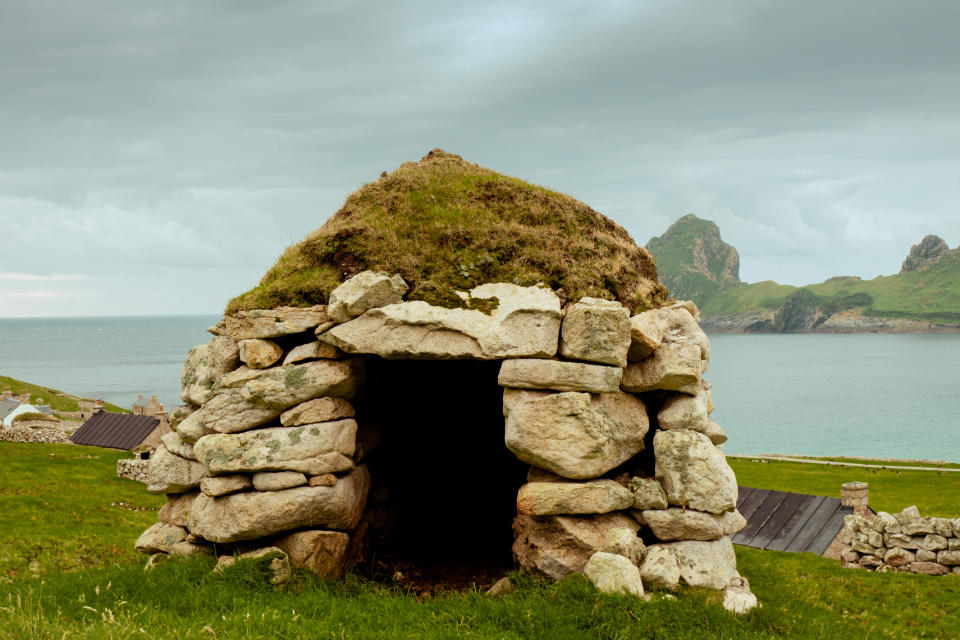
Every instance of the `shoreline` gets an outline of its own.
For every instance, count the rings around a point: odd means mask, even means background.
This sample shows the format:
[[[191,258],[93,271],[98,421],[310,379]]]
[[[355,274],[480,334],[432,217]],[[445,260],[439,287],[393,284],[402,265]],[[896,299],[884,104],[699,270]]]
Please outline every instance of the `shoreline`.
[[[960,463],[949,462],[944,460],[936,461],[916,459],[873,458],[854,456],[832,456],[849,460],[860,460],[865,462],[842,462],[799,456],[792,456],[780,454],[766,454],[748,455],[731,453],[725,455],[730,458],[791,462],[829,466],[886,469],[892,470],[927,471],[960,473],[960,468],[955,468],[939,466],[906,466],[913,464],[944,465],[960,465]],[[869,464],[873,461],[877,464]],[[884,466],[883,462],[889,463]]]

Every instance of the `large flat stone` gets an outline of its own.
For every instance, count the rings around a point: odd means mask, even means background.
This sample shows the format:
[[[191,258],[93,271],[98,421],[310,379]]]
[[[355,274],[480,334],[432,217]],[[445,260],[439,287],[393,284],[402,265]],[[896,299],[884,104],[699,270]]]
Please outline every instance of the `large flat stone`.
[[[228,336],[236,340],[273,338],[300,333],[313,329],[329,320],[326,305],[318,305],[311,307],[281,307],[276,309],[243,311],[227,315],[216,324],[207,330],[217,336]]]
[[[305,402],[283,412],[280,417],[281,424],[285,426],[296,426],[321,422],[325,422],[347,418],[355,417],[355,409],[349,402],[341,398],[331,397],[324,397]]]
[[[575,479],[587,479],[599,476],[631,458],[644,449],[643,439],[650,425],[643,401],[628,394],[604,394],[594,395],[576,392],[553,393],[505,389],[504,395],[504,411],[506,416],[505,445],[522,461],[565,477]]]
[[[201,405],[212,397],[214,384],[224,375],[234,369],[240,364],[238,342],[230,337],[217,337],[209,342],[192,348],[186,357],[181,375],[181,400],[194,405]]]
[[[607,513],[613,511],[627,509],[633,506],[634,497],[632,492],[613,480],[596,480],[585,483],[567,482],[533,482],[523,485],[518,492],[517,505],[519,513],[526,515],[590,514]]]
[[[694,344],[682,343],[664,343],[652,355],[641,361],[632,363],[625,368],[621,384],[622,390],[639,393],[660,390],[676,391],[692,395],[699,394],[701,387],[700,347]]]
[[[187,530],[183,527],[163,522],[157,522],[141,534],[135,543],[135,550],[144,553],[170,553],[174,545],[184,540],[188,534]]]
[[[237,493],[214,499],[201,493],[195,501],[189,519],[191,532],[209,541],[223,543],[260,538],[300,528],[318,528],[338,530],[350,530],[356,526],[361,517],[370,480],[366,467],[361,466],[340,480],[332,487],[300,487],[279,491]]]
[[[646,510],[641,513],[645,524],[650,527],[656,537],[662,541],[685,540],[699,540],[703,541],[714,540],[736,533],[745,527],[747,523],[744,517],[737,511],[733,510],[717,514],[678,508],[669,508],[660,510]]]
[[[638,597],[643,597],[643,587],[639,570],[631,561],[621,555],[602,552],[598,552],[593,554],[583,568],[583,574],[594,584],[598,591],[605,593],[621,593]]]
[[[560,391],[578,391],[596,393],[615,393],[619,391],[623,370],[617,367],[554,360],[536,359],[512,359],[503,361],[497,380],[500,386],[524,389],[542,389]]]
[[[623,367],[627,365],[627,352],[631,343],[631,330],[629,310],[618,302],[588,297],[568,306],[561,326],[560,354],[567,358]]]
[[[722,590],[738,575],[736,568],[736,558],[732,543],[728,536],[715,541],[687,541],[671,543],[666,545],[677,558],[681,580],[691,586]]]
[[[470,297],[478,299],[498,298],[498,305],[489,314],[473,309],[450,309],[431,305],[422,301],[409,301],[369,310],[359,317],[334,327],[317,337],[349,353],[372,354],[387,358],[450,359],[493,359],[527,357],[549,358],[556,354],[561,320],[559,300],[552,290],[544,287],[521,287],[507,283],[484,284],[470,291]]]
[[[736,478],[724,455],[705,435],[695,431],[682,429],[670,431],[658,431],[654,436],[654,452],[656,463],[656,476],[665,489],[670,504],[696,510],[719,514],[736,507],[738,492]]]
[[[342,351],[331,345],[323,342],[315,341],[293,347],[283,360],[283,365],[293,364],[309,360],[320,359],[341,359],[345,355]]]
[[[275,546],[286,552],[293,566],[307,569],[312,571],[322,578],[336,581],[344,576],[346,554],[350,540],[350,535],[342,532],[319,530],[311,530],[292,533],[276,541]]]
[[[213,475],[242,472],[277,471],[296,471],[312,475],[341,472],[353,468],[351,457],[355,450],[357,423],[351,419],[293,427],[276,427],[252,430],[237,434],[211,434],[199,439],[193,448],[197,458]]]
[[[333,290],[329,297],[328,315],[332,321],[342,323],[360,315],[370,309],[402,302],[403,295],[410,289],[398,273],[391,276],[386,273],[366,270],[348,279]]]
[[[611,529],[626,528],[636,534],[640,525],[631,518],[618,512],[587,517],[559,516],[536,517],[519,515],[514,519],[514,535],[513,554],[519,566],[542,574],[557,581],[571,573],[580,572],[593,554],[608,547]]]

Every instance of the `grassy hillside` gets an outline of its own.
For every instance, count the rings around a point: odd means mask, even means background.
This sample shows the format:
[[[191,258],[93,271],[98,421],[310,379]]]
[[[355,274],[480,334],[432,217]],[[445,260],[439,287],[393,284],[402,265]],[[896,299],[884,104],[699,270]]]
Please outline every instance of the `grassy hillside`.
[[[0,375],[0,389],[10,388],[16,395],[28,390],[30,394],[31,403],[38,402],[41,398],[45,404],[49,404],[54,411],[75,412],[79,410],[78,400],[84,399],[69,394],[65,397],[61,396],[64,392],[26,382],[9,377]],[[104,403],[104,409],[110,412],[127,413],[131,411],[109,403]]]
[[[327,302],[330,291],[346,279],[367,268],[401,274],[413,290],[408,297],[446,306],[460,306],[465,303],[453,292],[488,282],[511,282],[527,286],[542,282],[575,300],[587,295],[618,300],[635,311],[662,305],[667,298],[649,253],[636,245],[623,228],[574,198],[474,165],[453,154],[434,149],[419,162],[409,162],[349,195],[342,208],[302,242],[288,248],[255,288],[231,300],[227,312],[285,305],[302,306]]]
[[[813,556],[737,548],[738,565],[765,606],[740,618],[721,609],[721,593],[685,589],[674,600],[656,596],[648,602],[599,594],[584,578],[575,575],[554,585],[517,575],[518,591],[495,599],[476,590],[421,599],[392,585],[366,581],[352,574],[343,583],[326,583],[300,571],[286,587],[269,587],[253,567],[240,564],[218,575],[211,572],[212,558],[168,562],[145,574],[141,569],[143,558],[131,550],[134,539],[155,519],[162,498],[146,494],[141,485],[115,477],[115,461],[121,454],[93,448],[0,442],[0,539],[3,543],[0,569],[0,639],[67,638],[91,639],[174,638],[185,640],[284,638],[511,638],[575,639],[832,638],[950,638],[960,636],[960,579],[841,570],[837,562]],[[918,504],[943,491],[935,482],[916,487]],[[774,465],[753,463],[760,475]]]

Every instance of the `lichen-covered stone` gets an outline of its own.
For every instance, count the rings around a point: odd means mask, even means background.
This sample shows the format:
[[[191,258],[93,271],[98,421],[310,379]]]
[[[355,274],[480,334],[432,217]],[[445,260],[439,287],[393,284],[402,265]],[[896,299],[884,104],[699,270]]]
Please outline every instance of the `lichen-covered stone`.
[[[658,423],[660,428],[665,430],[686,429],[703,432],[707,430],[709,421],[707,407],[708,396],[706,392],[702,390],[696,395],[676,394],[667,398],[658,414]]]
[[[195,405],[201,405],[212,396],[214,384],[224,375],[238,366],[240,362],[238,344],[236,340],[228,337],[217,337],[207,343],[196,346],[190,350],[185,360],[181,375],[181,401]]]
[[[496,298],[497,305],[488,313],[475,309],[449,308],[434,306],[422,301],[409,301],[369,310],[359,317],[334,327],[317,337],[349,353],[373,354],[386,358],[432,359],[495,359],[525,357],[551,358],[557,353],[561,317],[559,300],[553,291],[545,287],[522,287],[507,283],[484,284],[471,290],[468,296],[473,299],[490,300]]]
[[[656,537],[662,541],[685,540],[714,540],[736,533],[745,527],[747,523],[744,517],[735,509],[718,515],[689,509],[670,508],[659,510],[647,510],[642,512],[645,524],[650,527]]]
[[[252,487],[252,482],[249,476],[241,474],[219,476],[202,478],[200,486],[201,492],[210,497],[217,497],[245,490]]]
[[[151,493],[164,493],[169,494],[186,492],[199,485],[202,478],[208,475],[207,469],[197,461],[186,459],[169,452],[162,444],[151,457],[148,473],[148,485],[147,490]]]
[[[719,514],[736,507],[738,492],[736,478],[723,453],[716,448],[705,435],[695,431],[681,429],[672,431],[658,431],[654,437],[654,451],[656,463],[656,476],[665,489],[670,504],[696,510]]]
[[[606,513],[631,507],[634,501],[633,493],[613,480],[596,480],[584,483],[568,482],[563,483],[543,482],[527,483],[520,488],[517,499],[517,508],[519,513],[527,515],[590,514]]]
[[[278,362],[283,355],[283,349],[272,340],[260,339],[249,339],[239,341],[240,360],[253,369],[263,369],[271,366]]]
[[[199,492],[191,492],[183,494],[171,494],[167,496],[167,503],[158,511],[158,521],[183,527],[188,526],[188,516],[193,503]]]
[[[680,571],[677,558],[667,545],[652,545],[647,548],[646,556],[639,568],[642,581],[647,588],[675,590],[679,585],[680,577]]]
[[[217,336],[228,336],[237,341],[249,339],[266,339],[301,333],[313,329],[329,320],[326,305],[316,305],[311,307],[281,307],[273,309],[241,311],[227,315],[216,324],[207,330]]]
[[[349,402],[342,398],[332,397],[325,397],[308,401],[298,405],[282,413],[280,417],[281,424],[285,426],[297,426],[322,422],[326,422],[355,417],[355,409]]]
[[[626,391],[638,393],[659,390],[669,390],[694,395],[699,394],[701,387],[701,370],[700,347],[694,344],[682,343],[662,344],[652,355],[643,360],[629,364],[624,371],[621,388]]]
[[[201,410],[197,410],[186,416],[176,427],[176,432],[180,437],[182,442],[190,444],[194,443],[203,436],[213,432],[212,429],[208,429],[204,424]]]
[[[185,440],[176,432],[169,432],[161,436],[161,441],[168,451],[189,460],[196,460],[193,450],[193,445]]]
[[[327,343],[318,341],[313,341],[295,347],[287,354],[283,361],[283,365],[293,364],[309,360],[320,359],[342,359],[345,355],[341,350]]]
[[[561,327],[560,355],[567,358],[624,367],[627,365],[627,352],[631,343],[631,330],[629,310],[618,302],[594,298],[586,297],[567,307]]]
[[[218,543],[255,539],[301,528],[319,528],[337,530],[350,530],[356,526],[361,517],[370,480],[366,467],[359,467],[331,487],[313,487],[305,486],[279,491],[236,493],[214,499],[201,493],[196,500],[190,515],[190,531],[207,540]]]
[[[736,556],[729,536],[715,541],[688,541],[676,542],[666,545],[677,558],[681,580],[691,586],[722,590],[738,575],[736,569]]]
[[[202,437],[194,446],[195,455],[212,474],[269,471],[296,471],[312,475],[341,472],[353,468],[351,457],[354,453],[357,425],[351,418],[337,421],[292,427],[275,427],[252,430],[237,434],[213,434]]]
[[[656,479],[647,478],[634,477],[630,479],[628,487],[633,492],[634,498],[633,508],[639,510],[666,509],[668,505],[666,494],[662,486]]]
[[[135,544],[135,549],[140,552],[145,553],[169,553],[174,545],[186,538],[188,531],[183,527],[163,522],[158,522],[150,527],[140,535]]]
[[[615,393],[619,391],[623,370],[617,367],[565,361],[538,359],[509,359],[502,363],[498,378],[499,386],[524,389],[536,389],[562,391],[578,391],[596,393]]]
[[[351,536],[343,532],[320,530],[311,530],[292,533],[276,541],[274,546],[286,552],[293,567],[308,569],[324,579],[335,580],[342,578],[345,568],[346,554]]]
[[[571,479],[587,479],[599,476],[631,458],[644,448],[643,439],[650,425],[642,400],[628,394],[606,394],[594,395],[576,392],[552,393],[506,389],[504,393],[504,409],[506,417],[505,445],[522,461]]]
[[[399,274],[390,275],[386,273],[367,270],[360,273],[346,280],[331,292],[329,298],[328,315],[332,321],[342,323],[361,315],[368,310],[401,302],[409,288]]]
[[[620,555],[602,552],[596,552],[590,558],[583,568],[583,573],[595,586],[598,590],[604,593],[622,593],[639,597],[643,597],[643,588],[640,573],[636,566],[626,558]]]
[[[292,471],[280,471],[276,472],[258,472],[253,474],[252,481],[254,489],[258,491],[277,491],[302,486],[308,484],[307,476],[303,473]]]

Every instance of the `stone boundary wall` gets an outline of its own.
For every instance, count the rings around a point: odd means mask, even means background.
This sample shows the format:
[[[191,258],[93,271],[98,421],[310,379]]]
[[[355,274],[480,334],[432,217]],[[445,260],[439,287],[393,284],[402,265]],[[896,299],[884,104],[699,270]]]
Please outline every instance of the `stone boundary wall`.
[[[149,484],[149,474],[150,460],[144,459],[125,458],[117,461],[117,473],[118,477],[128,479],[145,484]]]
[[[497,384],[503,387],[504,445],[530,468],[526,483],[517,488],[513,554],[519,566],[557,580],[579,571],[600,589],[642,596],[645,588],[676,589],[682,584],[725,591],[725,606],[741,614],[757,605],[747,581],[737,571],[731,536],[747,524],[736,508],[738,483],[721,449],[727,435],[709,416],[715,407],[705,379],[711,350],[693,303],[680,303],[634,315],[620,303],[588,297],[564,306],[549,287],[490,282],[462,294],[469,308],[448,308],[402,299],[409,288],[400,276],[367,271],[350,278],[331,293],[329,306],[246,311],[226,316],[209,330],[216,338],[189,351],[181,377],[183,406],[170,415],[170,429],[149,462],[148,491],[168,495],[157,522],[139,537],[135,548],[152,556],[148,566],[171,554],[220,553],[225,564],[233,554],[257,553],[334,578],[362,559],[389,529],[389,489],[366,463],[384,428],[366,423],[351,403],[364,382],[365,358],[501,361]]]
[[[41,420],[15,422],[13,426],[0,428],[0,440],[15,442],[54,443],[69,443],[69,437],[75,429],[66,429],[49,421]]]
[[[960,575],[960,518],[922,517],[914,505],[894,515],[880,511],[876,516],[848,515],[840,536],[845,548],[841,555],[842,567],[865,569],[881,572],[902,572],[932,575]]]

